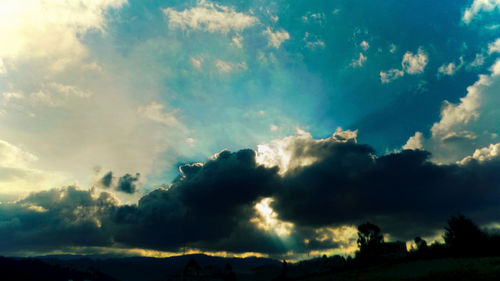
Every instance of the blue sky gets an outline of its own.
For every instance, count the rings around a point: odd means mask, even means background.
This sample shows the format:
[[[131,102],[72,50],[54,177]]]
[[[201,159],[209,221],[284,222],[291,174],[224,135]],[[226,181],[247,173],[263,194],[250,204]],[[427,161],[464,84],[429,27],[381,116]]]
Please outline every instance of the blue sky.
[[[130,1],[119,10],[113,12],[105,33],[92,33],[85,36],[93,56],[112,67],[120,60],[125,62],[115,71],[127,76],[127,82],[139,92],[153,88],[158,91],[159,102],[179,111],[179,117],[191,132],[190,136],[195,142],[189,152],[177,156],[177,162],[197,161],[225,148],[232,150],[244,147],[254,148],[259,143],[293,134],[296,127],[304,128],[316,138],[328,137],[339,126],[345,129],[359,130],[359,141],[373,145],[379,155],[402,147],[417,130],[427,135],[433,123],[439,120],[442,103],[446,100],[456,104],[466,93],[466,88],[476,81],[479,73],[485,73],[495,59],[485,55],[484,62],[476,67],[467,67],[498,35],[495,18],[487,13],[467,24],[462,19],[465,9],[471,5],[470,1],[412,2],[387,1],[367,3],[363,1],[311,1],[263,3],[259,1],[200,2],[194,1],[167,2],[155,1]],[[194,15],[196,7],[206,13],[233,13],[237,16],[251,18],[251,22],[240,26],[222,25],[211,30],[204,21],[195,26],[186,22],[174,23],[172,15]],[[427,61],[421,72],[407,75],[389,83],[381,83],[380,71],[400,68],[404,53],[416,54],[421,49]],[[287,34],[279,46],[273,46],[265,31],[269,29],[273,32],[283,32]],[[453,63],[457,69],[452,75],[438,75],[439,66]],[[227,65],[227,70],[217,69],[217,61]]]
[[[180,175],[179,166],[186,163],[204,162],[223,150],[236,151],[246,148],[254,150],[263,165],[277,164],[284,174],[287,167],[309,165],[310,159],[290,160],[289,146],[297,140],[325,141],[335,133],[372,147],[378,157],[404,149],[425,150],[433,154],[429,160],[437,164],[465,163],[466,159],[489,159],[498,155],[500,127],[499,99],[500,5],[499,0],[385,1],[146,1],[139,0],[49,1],[26,0],[19,3],[0,1],[0,42],[0,80],[0,156],[0,202],[11,202],[34,192],[70,185],[101,190],[99,180],[111,170],[116,180],[127,173],[138,193],[112,192],[123,203],[135,203],[144,195],[160,187],[167,187]]]

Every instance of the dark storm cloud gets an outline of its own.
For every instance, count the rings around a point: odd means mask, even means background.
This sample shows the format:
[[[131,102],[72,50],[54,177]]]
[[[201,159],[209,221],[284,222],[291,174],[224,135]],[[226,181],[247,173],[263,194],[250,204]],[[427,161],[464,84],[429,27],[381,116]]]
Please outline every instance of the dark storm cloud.
[[[298,224],[313,227],[358,223],[365,220],[373,220],[397,237],[409,239],[413,236],[427,234],[441,227],[449,216],[459,211],[464,212],[483,222],[499,219],[491,214],[491,210],[497,210],[500,202],[500,159],[484,162],[471,161],[464,165],[436,165],[428,160],[430,153],[423,151],[414,151],[406,150],[376,158],[372,156],[372,151],[369,147],[352,143],[339,143],[329,147],[322,159],[312,165],[290,171],[283,177],[283,183],[275,194],[276,202],[274,206],[282,219],[292,221]],[[310,151],[323,150],[323,147],[309,147]]]
[[[106,221],[109,213],[118,202],[108,193],[103,193],[96,195],[88,191],[79,190],[74,187],[61,188],[32,194],[22,200],[15,203],[0,204],[0,250],[3,252],[27,250],[31,251],[56,249],[61,247],[80,246],[105,246],[111,244],[111,237],[106,228]]]
[[[101,178],[96,182],[97,186],[105,188],[112,188],[118,191],[131,194],[135,193],[137,190],[137,184],[139,180],[140,174],[138,173],[134,176],[128,173],[117,179],[119,180],[116,181],[112,171],[110,171]]]
[[[128,231],[117,231],[116,240],[123,243],[132,244],[137,244],[142,247],[160,248],[167,250],[174,250],[186,245],[196,245],[203,249],[216,244],[227,246],[221,248],[227,250],[233,250],[232,241],[223,242],[232,235],[237,235],[242,228],[248,229],[249,220],[253,215],[253,205],[262,197],[271,195],[275,185],[279,184],[279,179],[276,168],[269,169],[257,165],[255,161],[255,152],[251,150],[242,150],[235,153],[223,151],[214,159],[202,164],[185,165],[181,167],[182,175],[168,189],[158,189],[143,197],[136,206],[123,207],[117,210],[114,219],[118,228],[135,226]],[[248,251],[253,249],[242,244],[237,244],[239,248]],[[258,243],[251,241],[251,235],[247,235],[246,243]]]
[[[184,247],[218,251],[283,253],[292,250],[299,251],[334,247],[338,245],[330,240],[322,241],[309,239],[317,236],[315,230],[321,227],[354,224],[369,220],[381,226],[382,230],[397,238],[410,239],[418,235],[425,235],[442,228],[449,216],[460,210],[482,224],[497,221],[500,202],[500,158],[481,162],[472,160],[462,165],[438,165],[428,161],[429,152],[407,150],[375,158],[372,147],[341,139],[332,138],[325,141],[296,142],[292,148],[292,160],[299,162],[300,157],[317,159],[312,165],[294,168],[280,176],[277,169],[258,165],[255,160],[255,151],[243,150],[233,153],[224,151],[203,164],[188,164],[181,167],[181,175],[167,188],[160,188],[142,197],[137,205],[119,205],[109,193],[97,194],[72,187],[35,193],[18,202],[0,205],[0,250],[4,252],[22,249],[47,248],[65,246],[123,246],[175,251]],[[284,238],[257,228],[250,220],[255,214],[254,205],[265,197],[272,197],[276,200],[271,204],[282,220],[294,223],[295,227],[290,236]],[[125,175],[122,182],[136,183],[136,177]],[[308,245],[303,244],[305,239],[311,240]]]
[[[111,171],[107,173],[101,178],[100,182],[103,187],[109,188],[111,186],[113,178],[113,174]]]
[[[138,172],[135,176],[135,177],[127,173],[123,176],[119,178],[117,187],[115,188],[119,191],[131,194],[135,193],[135,192],[137,188],[136,183],[139,179],[140,174]]]

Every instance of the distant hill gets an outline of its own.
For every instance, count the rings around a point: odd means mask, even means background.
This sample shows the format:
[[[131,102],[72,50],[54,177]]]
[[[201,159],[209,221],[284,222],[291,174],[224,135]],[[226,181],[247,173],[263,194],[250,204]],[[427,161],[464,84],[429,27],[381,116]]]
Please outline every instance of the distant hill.
[[[5,281],[69,281],[67,280],[80,281],[88,280],[97,281],[116,281],[116,279],[93,269],[80,270],[73,268],[61,265],[50,264],[39,259],[12,258],[0,257],[0,280]]]
[[[122,281],[149,281],[168,280],[169,276],[182,273],[189,260],[194,259],[202,267],[209,266],[213,266],[222,268],[229,263],[234,271],[238,276],[238,280],[245,280],[255,273],[252,269],[266,267],[274,268],[268,274],[275,274],[281,270],[281,263],[274,259],[250,257],[248,258],[227,258],[210,256],[198,254],[196,255],[188,255],[165,258],[133,257],[128,257],[120,258],[105,256],[84,256],[62,255],[42,256],[38,258],[49,264],[70,267],[80,270],[84,270],[93,269],[102,272]]]

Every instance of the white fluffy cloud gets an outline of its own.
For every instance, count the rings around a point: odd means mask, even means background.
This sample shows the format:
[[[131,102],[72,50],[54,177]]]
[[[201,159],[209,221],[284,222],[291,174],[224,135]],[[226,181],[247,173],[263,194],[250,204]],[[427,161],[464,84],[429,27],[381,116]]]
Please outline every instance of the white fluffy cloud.
[[[449,62],[451,63],[441,65],[438,69],[438,77],[445,75],[447,76],[451,76],[455,74],[460,68],[462,68],[464,61],[462,57],[459,58],[460,62],[461,63],[457,64],[454,62]]]
[[[478,16],[480,12],[491,12],[494,10],[498,10],[500,6],[500,0],[474,0],[473,2],[464,12],[462,19],[464,23],[469,24],[472,20]]]
[[[428,56],[420,46],[416,54],[411,52],[407,51],[404,55],[401,62],[402,70],[394,68],[387,71],[380,71],[380,78],[382,83],[388,83],[393,81],[405,75],[405,73],[412,75],[419,74],[423,73],[426,66],[428,62]]]
[[[424,52],[422,48],[419,48],[416,54],[414,54],[410,52],[406,52],[403,57],[402,64],[402,68],[406,73],[411,74],[418,74],[423,72],[428,62],[428,58],[426,53]]]
[[[317,140],[313,138],[311,134],[298,128],[296,136],[290,136],[280,139],[275,139],[268,143],[264,143],[257,146],[257,152],[256,159],[257,163],[268,167],[279,166],[279,173],[283,174],[292,169],[313,164],[318,160],[303,151],[297,152],[297,147],[310,147],[311,144],[316,143],[341,142],[357,142],[357,131],[342,130],[339,126],[331,137]]]
[[[177,11],[171,8],[164,9],[163,12],[168,18],[169,27],[174,28],[179,28],[184,29],[188,28],[200,30],[204,30],[210,32],[217,32],[226,33],[230,31],[240,31],[254,25],[259,22],[257,18],[251,15],[235,11],[234,9],[229,7],[211,3],[207,3],[204,1],[199,1],[197,6],[181,11]]]
[[[497,40],[493,42],[488,45],[488,53],[490,54],[495,53],[499,53],[500,51],[500,38],[497,39]]]
[[[380,74],[380,78],[382,83],[389,83],[403,76],[404,76],[404,72],[402,70],[396,69],[391,69],[387,71],[381,71]]]
[[[489,146],[481,148],[475,150],[473,154],[470,156],[465,157],[460,163],[464,164],[472,160],[476,160],[480,162],[491,160],[499,156],[500,154],[500,143],[495,143],[497,144],[490,144]]]
[[[410,137],[407,142],[402,148],[404,149],[415,150],[419,150],[423,149],[423,145],[424,137],[422,133],[420,132],[416,132],[414,136]]]
[[[269,27],[263,32],[268,38],[268,42],[269,46],[271,46],[275,48],[279,48],[283,42],[290,39],[290,37],[289,33],[285,30],[280,30],[273,32]]]
[[[488,146],[492,143],[497,143],[500,130],[500,126],[496,120],[500,120],[500,113],[497,106],[500,102],[500,98],[497,93],[500,89],[500,60],[497,60],[495,64],[491,67],[489,75],[480,75],[478,80],[472,85],[467,88],[467,94],[456,104],[444,101],[441,111],[441,119],[432,125],[430,138],[424,138],[422,133],[418,132],[412,137],[408,141],[404,148],[413,149],[424,149],[430,151],[433,155],[434,161],[443,163],[456,162],[471,154],[483,155],[484,150],[475,150],[483,147]]]

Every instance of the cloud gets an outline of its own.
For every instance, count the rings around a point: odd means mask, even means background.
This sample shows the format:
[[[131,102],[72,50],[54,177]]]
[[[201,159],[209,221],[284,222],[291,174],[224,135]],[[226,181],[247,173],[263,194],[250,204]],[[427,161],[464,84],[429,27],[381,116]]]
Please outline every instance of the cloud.
[[[313,41],[308,41],[307,40],[306,47],[310,49],[324,48],[325,46],[325,45],[324,41],[317,39],[319,40]]]
[[[91,191],[78,190],[75,186],[34,193],[19,201],[0,205],[0,211],[2,215],[0,219],[0,235],[4,238],[0,242],[0,251],[4,252],[41,251],[73,246],[104,246],[112,244],[111,236],[108,232],[106,220],[113,208],[117,206],[118,201],[108,193],[102,193],[98,194]]]
[[[363,53],[359,53],[359,58],[355,60],[352,61],[351,66],[355,68],[358,67],[362,67],[366,61],[367,59],[367,58]]]
[[[99,178],[94,182],[95,186],[100,187],[106,189],[112,188],[114,190],[130,194],[134,194],[137,190],[137,185],[139,182],[140,173],[138,173],[134,176],[128,173],[118,178],[114,176],[112,171],[109,171]]]
[[[30,101],[36,104],[40,104],[52,107],[57,107],[67,105],[69,99],[77,98],[78,99],[85,99],[90,97],[92,95],[90,93],[80,89],[75,86],[69,85],[65,85],[53,82],[47,84],[43,84],[41,89],[37,91],[30,94]]]
[[[306,253],[312,250],[341,249],[345,252],[353,252],[353,226],[367,220],[373,221],[395,239],[411,239],[416,235],[431,236],[440,230],[445,220],[459,209],[482,224],[494,222],[499,203],[497,173],[500,166],[499,143],[480,150],[461,164],[438,165],[429,161],[429,153],[422,150],[405,150],[378,157],[370,146],[356,143],[355,132],[338,129],[330,138],[315,140],[306,132],[276,141],[287,154],[268,153],[265,163],[258,162],[260,152],[247,149],[236,152],[222,151],[206,162],[181,165],[179,177],[170,184],[144,195],[136,205],[121,205],[110,193],[69,187],[34,193],[19,201],[0,205],[1,254],[26,250],[41,251],[66,247],[100,247],[141,248],[165,251],[177,251],[185,247],[205,251],[256,252],[280,255],[287,252]],[[138,178],[127,174],[118,183],[134,184]],[[276,161],[268,160],[272,155],[276,155]]]
[[[153,102],[148,105],[142,106],[137,109],[138,113],[151,120],[169,126],[179,126],[180,124],[176,116],[178,111],[176,110],[166,113],[163,112],[164,107],[161,103]]]
[[[203,61],[204,60],[192,57],[191,59],[190,57],[190,61],[193,67],[198,70],[201,70]]]
[[[419,132],[408,141],[412,143],[415,137],[419,136],[421,147],[433,153],[433,160],[437,162],[447,163],[459,161],[468,155],[472,154],[476,149],[489,145],[500,130],[500,126],[491,120],[498,120],[499,116],[496,106],[500,101],[495,93],[500,89],[500,61],[497,60],[492,66],[488,75],[482,74],[475,83],[467,88],[467,94],[457,103],[452,103],[444,100],[441,110],[441,119],[433,124],[430,131],[431,135],[427,138],[422,138]]]
[[[324,41],[318,38],[319,37],[308,32],[306,32],[304,37],[303,40],[304,41],[306,42],[306,48],[308,48],[312,50],[319,48],[324,48],[326,44],[325,43]]]
[[[185,141],[189,146],[193,147],[196,141],[194,138],[186,138]]]
[[[290,35],[287,31],[282,29],[274,32],[270,29],[272,28],[267,27],[267,29],[262,33],[268,37],[268,45],[273,47],[277,49],[280,48],[281,44],[285,41],[290,39]]]
[[[218,60],[215,61],[215,66],[219,73],[229,73],[237,71],[245,70],[249,69],[248,68],[245,62],[237,63],[229,62],[218,59]]]
[[[489,44],[488,45],[488,54],[496,53],[500,52],[500,38],[499,38],[493,42]]]
[[[6,73],[1,76],[0,103],[2,139],[35,155],[39,158],[22,168],[9,167],[10,173],[3,169],[0,193],[2,202],[4,193],[25,195],[27,191],[38,191],[56,186],[77,184],[85,187],[92,182],[93,167],[98,166],[120,175],[139,172],[144,178],[155,169],[161,169],[172,166],[181,150],[189,154],[188,145],[176,146],[189,137],[187,128],[179,119],[180,111],[168,107],[166,102],[173,94],[166,97],[166,92],[173,93],[171,89],[167,90],[158,77],[169,71],[164,64],[159,72],[152,63],[145,67],[139,62],[145,53],[151,54],[156,52],[143,52],[138,60],[139,47],[135,44],[127,45],[127,55],[117,53],[114,44],[124,39],[111,40],[109,35],[119,23],[111,17],[122,15],[116,10],[126,5],[126,1],[110,0],[83,1],[79,0],[59,1],[36,1],[26,0],[22,4],[8,1],[0,6],[1,21],[0,28],[0,61],[5,65]]]
[[[326,20],[326,15],[323,13],[314,13],[308,12],[306,15],[302,16],[302,21],[305,23],[314,23],[316,24],[323,25]]]
[[[299,167],[310,165],[319,159],[321,155],[315,155],[314,153],[310,153],[307,148],[315,144],[327,144],[331,142],[336,143],[353,142],[357,142],[357,131],[343,130],[339,126],[332,136],[326,139],[314,140],[311,134],[297,128],[297,135],[286,137],[282,139],[276,139],[268,143],[262,143],[257,146],[257,151],[256,162],[267,167],[279,167],[279,173],[284,174],[291,169],[295,169]]]
[[[393,54],[394,53],[396,52],[397,48],[398,47],[394,44],[390,44],[389,47],[389,52]]]
[[[307,149],[312,152],[319,148],[324,152],[322,158],[310,165],[291,170],[284,175],[284,184],[274,197],[276,201],[272,206],[282,220],[292,222],[297,226],[323,227],[328,226],[356,224],[364,220],[374,220],[393,236],[402,239],[411,239],[415,233],[428,234],[438,230],[449,215],[456,212],[458,207],[464,212],[476,215],[478,219],[485,221],[494,220],[487,209],[494,208],[496,203],[486,204],[491,198],[498,198],[495,191],[499,182],[491,180],[495,177],[495,171],[500,163],[498,158],[488,161],[470,163],[466,165],[437,165],[428,161],[429,153],[419,150],[407,150],[375,158],[370,147],[353,143],[330,143],[329,149],[325,150],[324,146],[312,146]]]
[[[2,59],[0,57],[0,76],[6,73],[7,71],[4,64]]]
[[[462,57],[460,57],[460,62],[458,65],[453,62],[449,62],[451,63],[441,65],[438,69],[438,77],[440,77],[443,75],[449,76],[453,76],[464,64],[464,61]]]
[[[129,174],[125,174],[125,175],[119,178],[116,190],[131,194],[135,193],[137,188],[136,183],[139,179],[140,174],[138,172],[135,176],[135,177]]]
[[[494,159],[499,157],[500,153],[500,143],[496,143],[498,144],[491,144],[487,147],[480,148],[475,150],[473,154],[470,156],[465,157],[464,159],[460,161],[461,164],[465,164],[476,161],[482,162],[494,160]]]
[[[243,47],[242,40],[243,42],[243,37],[241,35],[237,35],[232,38],[232,42],[234,43],[236,47],[241,49]]]
[[[466,66],[470,69],[470,68],[474,68],[479,67],[483,65],[485,61],[484,55],[481,54],[481,53],[477,53],[473,61],[468,64],[470,65]]]
[[[420,132],[416,132],[414,136],[410,137],[407,142],[402,148],[406,150],[422,150],[423,148],[424,135]]]
[[[402,70],[394,68],[387,71],[380,71],[380,78],[382,83],[389,83],[397,79],[402,77],[406,74],[414,75],[419,74],[423,72],[428,62],[428,58],[426,54],[420,46],[416,55],[408,51],[404,54],[401,62]],[[391,48],[392,51],[392,45]]]
[[[28,192],[42,188],[51,187],[51,184],[60,184],[64,181],[64,176],[58,173],[51,172],[33,168],[34,163],[38,161],[38,157],[35,155],[21,148],[3,140],[0,140],[0,202],[4,201],[2,197],[8,195],[25,196]]]
[[[66,246],[96,246],[141,248],[176,251],[183,247],[212,251],[283,253],[293,250],[297,253],[325,249],[341,249],[352,252],[352,226],[366,220],[374,221],[395,239],[411,239],[416,235],[432,235],[442,227],[443,222],[459,208],[483,224],[494,221],[492,211],[498,208],[498,181],[493,180],[500,165],[498,154],[498,144],[482,150],[460,165],[437,165],[429,161],[429,153],[421,150],[407,150],[377,157],[370,146],[355,143],[353,132],[339,130],[332,137],[316,141],[305,134],[285,139],[291,163],[303,163],[301,159],[316,159],[304,165],[288,165],[285,173],[278,173],[278,167],[262,166],[256,160],[256,152],[247,149],[232,153],[225,150],[204,163],[187,164],[180,167],[180,176],[166,188],[160,188],[142,197],[137,205],[119,205],[112,195],[70,187],[35,193],[18,202],[0,205],[3,215],[0,219],[0,232],[3,238],[0,244],[0,252],[43,249]],[[124,181],[135,182],[135,177],[125,174]],[[52,239],[57,231],[64,239]],[[23,232],[22,239],[16,236]]]
[[[113,181],[113,174],[111,171],[107,173],[100,179],[99,183],[104,187],[107,188],[111,187],[111,185]]]
[[[269,234],[261,233],[250,220],[255,214],[253,207],[263,197],[269,196],[273,187],[279,179],[274,168],[265,168],[256,164],[255,159],[255,153],[251,150],[242,150],[235,153],[224,151],[218,154],[212,159],[202,164],[184,165],[180,167],[181,176],[166,189],[159,189],[150,193],[142,198],[136,206],[125,206],[118,209],[114,217],[117,229],[117,234],[114,238],[117,242],[149,248],[168,249],[176,250],[185,245],[201,249],[225,249],[233,251],[275,251],[264,238]],[[258,245],[260,240],[262,244]]]
[[[49,69],[53,71],[61,71],[68,65],[85,57],[88,52],[86,47],[81,42],[78,35],[91,30],[105,31],[105,15],[109,9],[117,9],[125,4],[127,0],[109,0],[85,1],[78,0],[62,1],[45,1],[27,0],[22,2],[2,1],[0,8],[0,16],[2,20],[0,27],[0,40],[3,44],[0,48],[0,61],[16,61],[35,58],[46,60]]]
[[[239,12],[236,12],[233,8],[203,1],[199,1],[195,7],[181,11],[177,11],[171,8],[164,9],[163,12],[168,18],[169,27],[174,28],[179,28],[184,29],[188,28],[213,32],[227,33],[230,31],[241,31],[258,23],[258,19],[254,16]]]
[[[396,69],[391,69],[386,72],[382,71],[380,73],[380,78],[382,83],[389,83],[399,78],[404,76],[404,72],[402,70]]]
[[[0,166],[8,166],[17,168],[22,167],[26,167],[30,163],[39,159],[36,156],[13,145],[5,141],[0,140],[0,151],[2,156],[0,158]]]
[[[500,6],[500,1],[498,0],[474,0],[472,4],[465,10],[463,15],[462,20],[464,23],[468,24],[482,12],[491,12],[495,10],[495,9],[498,10]]]
[[[363,41],[360,43],[360,47],[365,51],[366,51],[368,50],[370,46],[368,42],[367,41]]]
[[[419,48],[416,55],[410,52],[406,52],[403,57],[402,64],[402,68],[406,73],[411,74],[419,74],[423,72],[428,62],[428,58],[426,53],[424,52],[422,48]]]
[[[92,95],[91,93],[73,85],[68,85],[55,82],[46,82],[41,84],[39,89],[30,93],[27,93],[12,91],[2,93],[3,100],[7,103],[15,101],[15,100],[20,101],[27,102],[35,106],[39,106],[39,105],[51,107],[65,107],[69,105],[71,101],[90,98]]]

